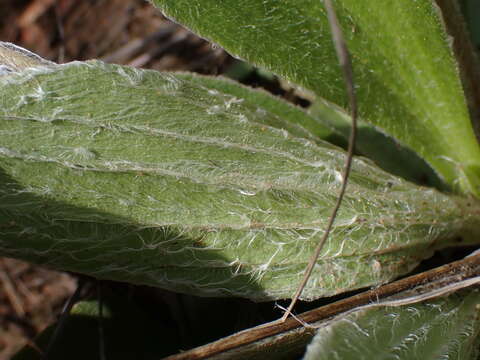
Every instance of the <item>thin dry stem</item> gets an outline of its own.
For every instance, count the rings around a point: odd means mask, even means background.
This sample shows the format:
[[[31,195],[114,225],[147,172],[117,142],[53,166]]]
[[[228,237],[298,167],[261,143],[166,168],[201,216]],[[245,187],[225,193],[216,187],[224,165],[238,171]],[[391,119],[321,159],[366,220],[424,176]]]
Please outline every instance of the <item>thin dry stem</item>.
[[[323,236],[317,246],[308,264],[301,282],[288,307],[280,321],[283,322],[287,319],[303,291],[310,277],[314,267],[325,244],[328,238],[345,193],[352,162],[357,130],[357,107],[353,77],[353,72],[349,53],[331,0],[324,0],[336,53],[342,70],[349,100],[351,114],[352,124],[346,161],[342,176],[342,185],[334,208],[333,209]]]

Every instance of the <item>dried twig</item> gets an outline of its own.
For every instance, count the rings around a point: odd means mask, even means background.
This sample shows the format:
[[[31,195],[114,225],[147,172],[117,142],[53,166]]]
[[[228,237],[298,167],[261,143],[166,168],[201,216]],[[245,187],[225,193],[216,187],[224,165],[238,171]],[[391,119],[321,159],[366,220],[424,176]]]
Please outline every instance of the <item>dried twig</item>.
[[[66,42],[65,39],[65,35],[62,16],[59,7],[58,0],[55,0],[54,6],[55,16],[55,20],[58,34],[59,42],[59,48],[58,52],[57,61],[59,63],[64,63],[65,61],[65,46]]]
[[[298,315],[298,320],[290,318],[283,322],[276,321],[245,330],[203,346],[164,358],[164,360],[214,360],[225,359],[236,360],[253,358],[261,347],[263,356],[267,353],[301,353],[314,335],[312,328],[317,328],[328,324],[356,311],[377,306],[399,306],[416,303],[441,296],[480,283],[480,254],[476,254],[458,261],[369,290]],[[305,323],[314,326],[304,326]]]
[[[26,313],[24,307],[23,302],[21,298],[17,292],[12,280],[9,275],[7,271],[4,270],[2,265],[0,268],[0,282],[6,295],[14,310],[16,314],[19,318],[23,317]]]
[[[105,360],[106,358],[105,340],[104,329],[103,301],[104,302],[102,291],[102,285],[101,281],[97,281],[97,286],[98,308],[98,321],[99,343],[99,356],[101,360]]]
[[[79,299],[81,293],[87,281],[81,278],[80,278],[78,283],[77,288],[70,298],[68,299],[63,308],[60,317],[47,346],[46,350],[42,355],[42,359],[48,360],[53,347],[64,328],[67,320],[70,315],[71,310],[73,306]]]
[[[18,26],[25,28],[36,22],[38,18],[39,18],[53,6],[56,0],[36,0],[29,3],[29,4],[22,14],[18,20]]]

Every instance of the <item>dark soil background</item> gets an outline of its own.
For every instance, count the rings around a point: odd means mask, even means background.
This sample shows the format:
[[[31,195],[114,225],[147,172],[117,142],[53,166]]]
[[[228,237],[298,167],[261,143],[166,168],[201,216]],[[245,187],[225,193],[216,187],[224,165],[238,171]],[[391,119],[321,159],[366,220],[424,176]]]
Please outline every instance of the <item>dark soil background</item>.
[[[252,86],[260,86],[298,105],[307,106],[309,101],[297,95],[295,91],[283,82],[234,59],[222,50],[164,18],[159,11],[143,0],[0,0],[0,41],[8,41],[29,49],[43,57],[60,63],[95,58],[108,62],[164,71],[190,71],[214,75],[225,74]],[[280,317],[281,312],[273,303],[257,304],[237,299],[203,299],[170,293],[161,290],[114,283],[103,283],[102,291],[112,313],[120,298],[135,319],[125,319],[125,313],[118,323],[106,324],[105,333],[110,329],[122,333],[112,340],[123,356],[130,353],[131,358],[138,358],[138,347],[157,348],[160,340],[165,341],[165,354],[193,347],[257,324]],[[55,322],[65,302],[77,288],[78,276],[53,271],[16,260],[0,257],[0,360],[8,360],[24,346],[36,351],[35,339],[46,327]],[[63,358],[80,358],[89,337],[95,342],[98,337],[97,325],[87,322],[84,338],[71,342],[65,339],[58,340],[69,348],[70,353],[63,353]],[[469,12],[473,24],[472,33],[480,39],[480,22],[474,20],[475,11],[479,14],[478,0],[465,0],[465,7]],[[95,299],[97,294],[95,281],[87,281],[89,285],[81,294],[85,299]],[[105,346],[109,347],[109,336],[105,335]],[[153,333],[154,337],[143,335]],[[109,303],[107,299],[117,299]],[[297,310],[302,311],[302,305]]]

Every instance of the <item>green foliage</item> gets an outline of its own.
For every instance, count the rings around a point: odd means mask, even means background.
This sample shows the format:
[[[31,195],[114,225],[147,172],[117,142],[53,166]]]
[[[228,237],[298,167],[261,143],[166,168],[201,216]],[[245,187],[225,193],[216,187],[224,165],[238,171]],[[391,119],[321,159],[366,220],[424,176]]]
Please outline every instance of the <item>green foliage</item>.
[[[259,301],[290,298],[323,231],[341,184],[345,151],[329,142],[344,145],[349,126],[343,84],[331,42],[322,1],[310,0],[263,1],[154,0],[165,13],[225,47],[229,51],[313,91],[317,97],[308,113],[260,91],[252,90],[229,81],[186,74],[165,74],[91,61],[57,65],[0,42],[0,254],[102,278],[156,286],[170,290],[204,296],[240,296]],[[472,128],[456,61],[439,9],[433,1],[408,2],[393,0],[378,2],[343,0],[336,3],[353,58],[362,119],[358,151],[376,161],[355,157],[347,193],[333,230],[302,297],[312,299],[386,282],[412,270],[421,260],[448,246],[478,243],[480,229],[478,197],[480,193],[480,150]],[[477,294],[473,292],[463,297],[455,295],[435,303],[396,309],[361,310],[324,328],[306,358],[342,351],[343,340],[370,355],[380,351],[391,354],[392,342],[367,341],[358,328],[365,328],[368,333],[388,332],[379,319],[396,318],[399,336],[391,336],[393,342],[409,341],[409,335],[427,328],[420,342],[411,341],[400,356],[409,358],[410,352],[431,354],[439,348],[439,331],[448,330],[448,340],[473,354],[478,325],[474,312]],[[427,183],[445,191],[418,186],[405,179],[421,183],[424,176]],[[421,315],[415,319],[405,318],[413,309]],[[344,324],[357,323],[354,334]],[[436,308],[446,309],[448,315],[441,317]]]
[[[191,75],[188,80],[194,81],[198,80],[201,85],[230,94],[242,99],[251,99],[261,106],[279,117],[288,121],[282,124],[282,128],[287,130],[294,135],[316,141],[320,138],[336,145],[346,148],[350,130],[350,118],[337,107],[330,103],[318,101],[309,108],[308,113],[312,116],[302,116],[298,108],[294,110],[286,103],[276,100],[262,91],[252,91],[248,88],[220,78],[202,77]],[[370,158],[382,169],[416,183],[423,185],[428,185],[444,190],[448,188],[426,162],[413,151],[401,145],[392,138],[365,122],[359,122],[356,148],[359,153]],[[188,76],[186,73],[181,76]],[[300,131],[300,127],[305,129]]]
[[[472,129],[467,108],[449,38],[443,26],[441,15],[434,1],[407,2],[394,0],[375,2],[371,1],[337,0],[337,9],[353,59],[361,118],[393,136],[398,142],[411,148],[427,161],[449,185],[468,193],[480,195],[480,150]],[[346,106],[343,82],[330,39],[329,28],[323,4],[317,0],[262,1],[250,0],[237,1],[195,0],[152,0],[164,13],[202,35],[218,43],[232,53],[288,79],[315,92],[318,96],[342,107]]]
[[[381,306],[357,311],[333,321],[329,324],[319,329],[316,336],[308,347],[304,360],[342,359],[433,359],[447,358],[462,359],[478,359],[480,324],[478,317],[478,302],[480,298],[478,289],[451,295],[437,300],[397,307]]]
[[[262,96],[238,98],[226,92],[235,85],[216,82],[218,90],[206,87],[202,78],[153,72],[94,62],[87,62],[37,69],[2,78],[2,143],[0,162],[2,170],[2,221],[0,247],[2,253],[97,277],[151,285],[194,294],[216,296],[232,295],[262,300],[289,298],[323,230],[340,185],[345,152],[311,136],[298,124],[310,117],[295,108],[282,104],[296,120],[289,123],[261,106]],[[467,243],[477,240],[476,218],[463,215],[478,206],[473,202],[421,188],[380,170],[367,160],[358,158],[354,164],[347,197],[328,245],[321,257],[313,279],[303,295],[308,300],[387,281],[407,272],[437,249],[456,243],[459,236]],[[105,89],[110,89],[110,96],[104,98]],[[282,103],[268,96],[268,101]]]

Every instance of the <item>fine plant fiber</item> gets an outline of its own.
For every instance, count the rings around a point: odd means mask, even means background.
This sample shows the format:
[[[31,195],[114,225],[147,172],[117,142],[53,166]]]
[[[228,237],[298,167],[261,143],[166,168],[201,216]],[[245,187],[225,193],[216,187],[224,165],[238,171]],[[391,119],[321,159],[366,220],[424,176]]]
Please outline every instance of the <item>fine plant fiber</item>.
[[[303,277],[292,299],[281,320],[285,321],[293,309],[297,301],[300,297],[312,273],[313,269],[324,246],[328,238],[345,194],[349,176],[356,142],[357,130],[357,106],[354,85],[352,65],[349,53],[345,43],[335,10],[331,1],[326,0],[325,4],[332,33],[332,37],[339,62],[343,72],[346,85],[347,92],[349,96],[352,122],[346,161],[342,174],[342,182],[336,203],[335,204],[323,235],[311,256]]]

